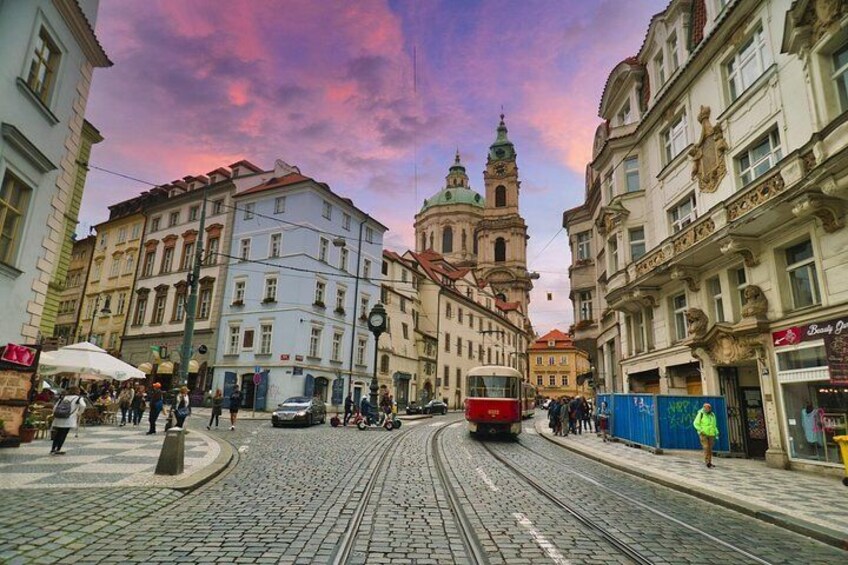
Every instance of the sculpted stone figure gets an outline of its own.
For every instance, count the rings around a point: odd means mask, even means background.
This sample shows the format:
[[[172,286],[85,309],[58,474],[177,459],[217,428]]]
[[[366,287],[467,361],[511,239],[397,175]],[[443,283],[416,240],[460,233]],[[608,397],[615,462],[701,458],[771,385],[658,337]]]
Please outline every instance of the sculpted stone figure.
[[[697,337],[703,336],[706,333],[708,324],[708,317],[701,309],[695,308],[691,308],[686,310],[685,314],[687,322],[687,329],[690,336]]]
[[[747,285],[743,291],[745,302],[742,308],[742,316],[746,318],[764,318],[768,310],[768,302],[761,288],[755,285]]]

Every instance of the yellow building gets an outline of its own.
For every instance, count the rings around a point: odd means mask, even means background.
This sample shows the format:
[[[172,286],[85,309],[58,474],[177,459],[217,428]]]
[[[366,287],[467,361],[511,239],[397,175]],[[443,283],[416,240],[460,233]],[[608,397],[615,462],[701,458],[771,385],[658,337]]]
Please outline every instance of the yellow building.
[[[536,339],[529,348],[529,352],[531,383],[536,386],[538,396],[552,398],[580,395],[585,396],[591,394],[591,389],[588,385],[588,380],[582,384],[578,385],[578,376],[590,372],[590,365],[587,353],[575,347],[571,336],[555,329]]]

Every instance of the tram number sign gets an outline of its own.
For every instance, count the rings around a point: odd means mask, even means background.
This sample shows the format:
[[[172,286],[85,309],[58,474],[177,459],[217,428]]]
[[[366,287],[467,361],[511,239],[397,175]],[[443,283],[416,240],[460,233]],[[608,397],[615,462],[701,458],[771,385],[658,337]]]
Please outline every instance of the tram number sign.
[[[489,409],[487,412],[489,416],[497,416],[500,414],[500,410],[496,409]]]

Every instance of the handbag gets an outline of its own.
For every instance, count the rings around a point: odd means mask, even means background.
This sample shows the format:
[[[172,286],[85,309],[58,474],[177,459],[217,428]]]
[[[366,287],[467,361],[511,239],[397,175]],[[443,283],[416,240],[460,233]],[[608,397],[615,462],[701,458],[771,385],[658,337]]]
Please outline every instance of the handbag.
[[[176,413],[177,417],[182,418],[180,419],[185,418],[189,415],[189,411],[187,407],[181,407],[176,410]]]

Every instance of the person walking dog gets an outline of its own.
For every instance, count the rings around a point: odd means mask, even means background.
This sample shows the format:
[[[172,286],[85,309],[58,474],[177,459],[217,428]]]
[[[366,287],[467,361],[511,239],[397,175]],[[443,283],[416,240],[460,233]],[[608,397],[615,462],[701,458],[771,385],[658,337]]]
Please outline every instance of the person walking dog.
[[[54,419],[52,424],[54,435],[50,455],[64,455],[62,448],[69,431],[77,427],[79,417],[84,411],[86,407],[86,402],[79,394],[79,389],[76,387],[71,387],[68,395],[61,397],[57,403],[53,413]]]
[[[698,411],[694,421],[694,426],[699,434],[701,444],[704,451],[704,459],[707,468],[713,468],[712,459],[712,453],[715,440],[719,435],[716,416],[709,403],[705,403],[702,409]]]

